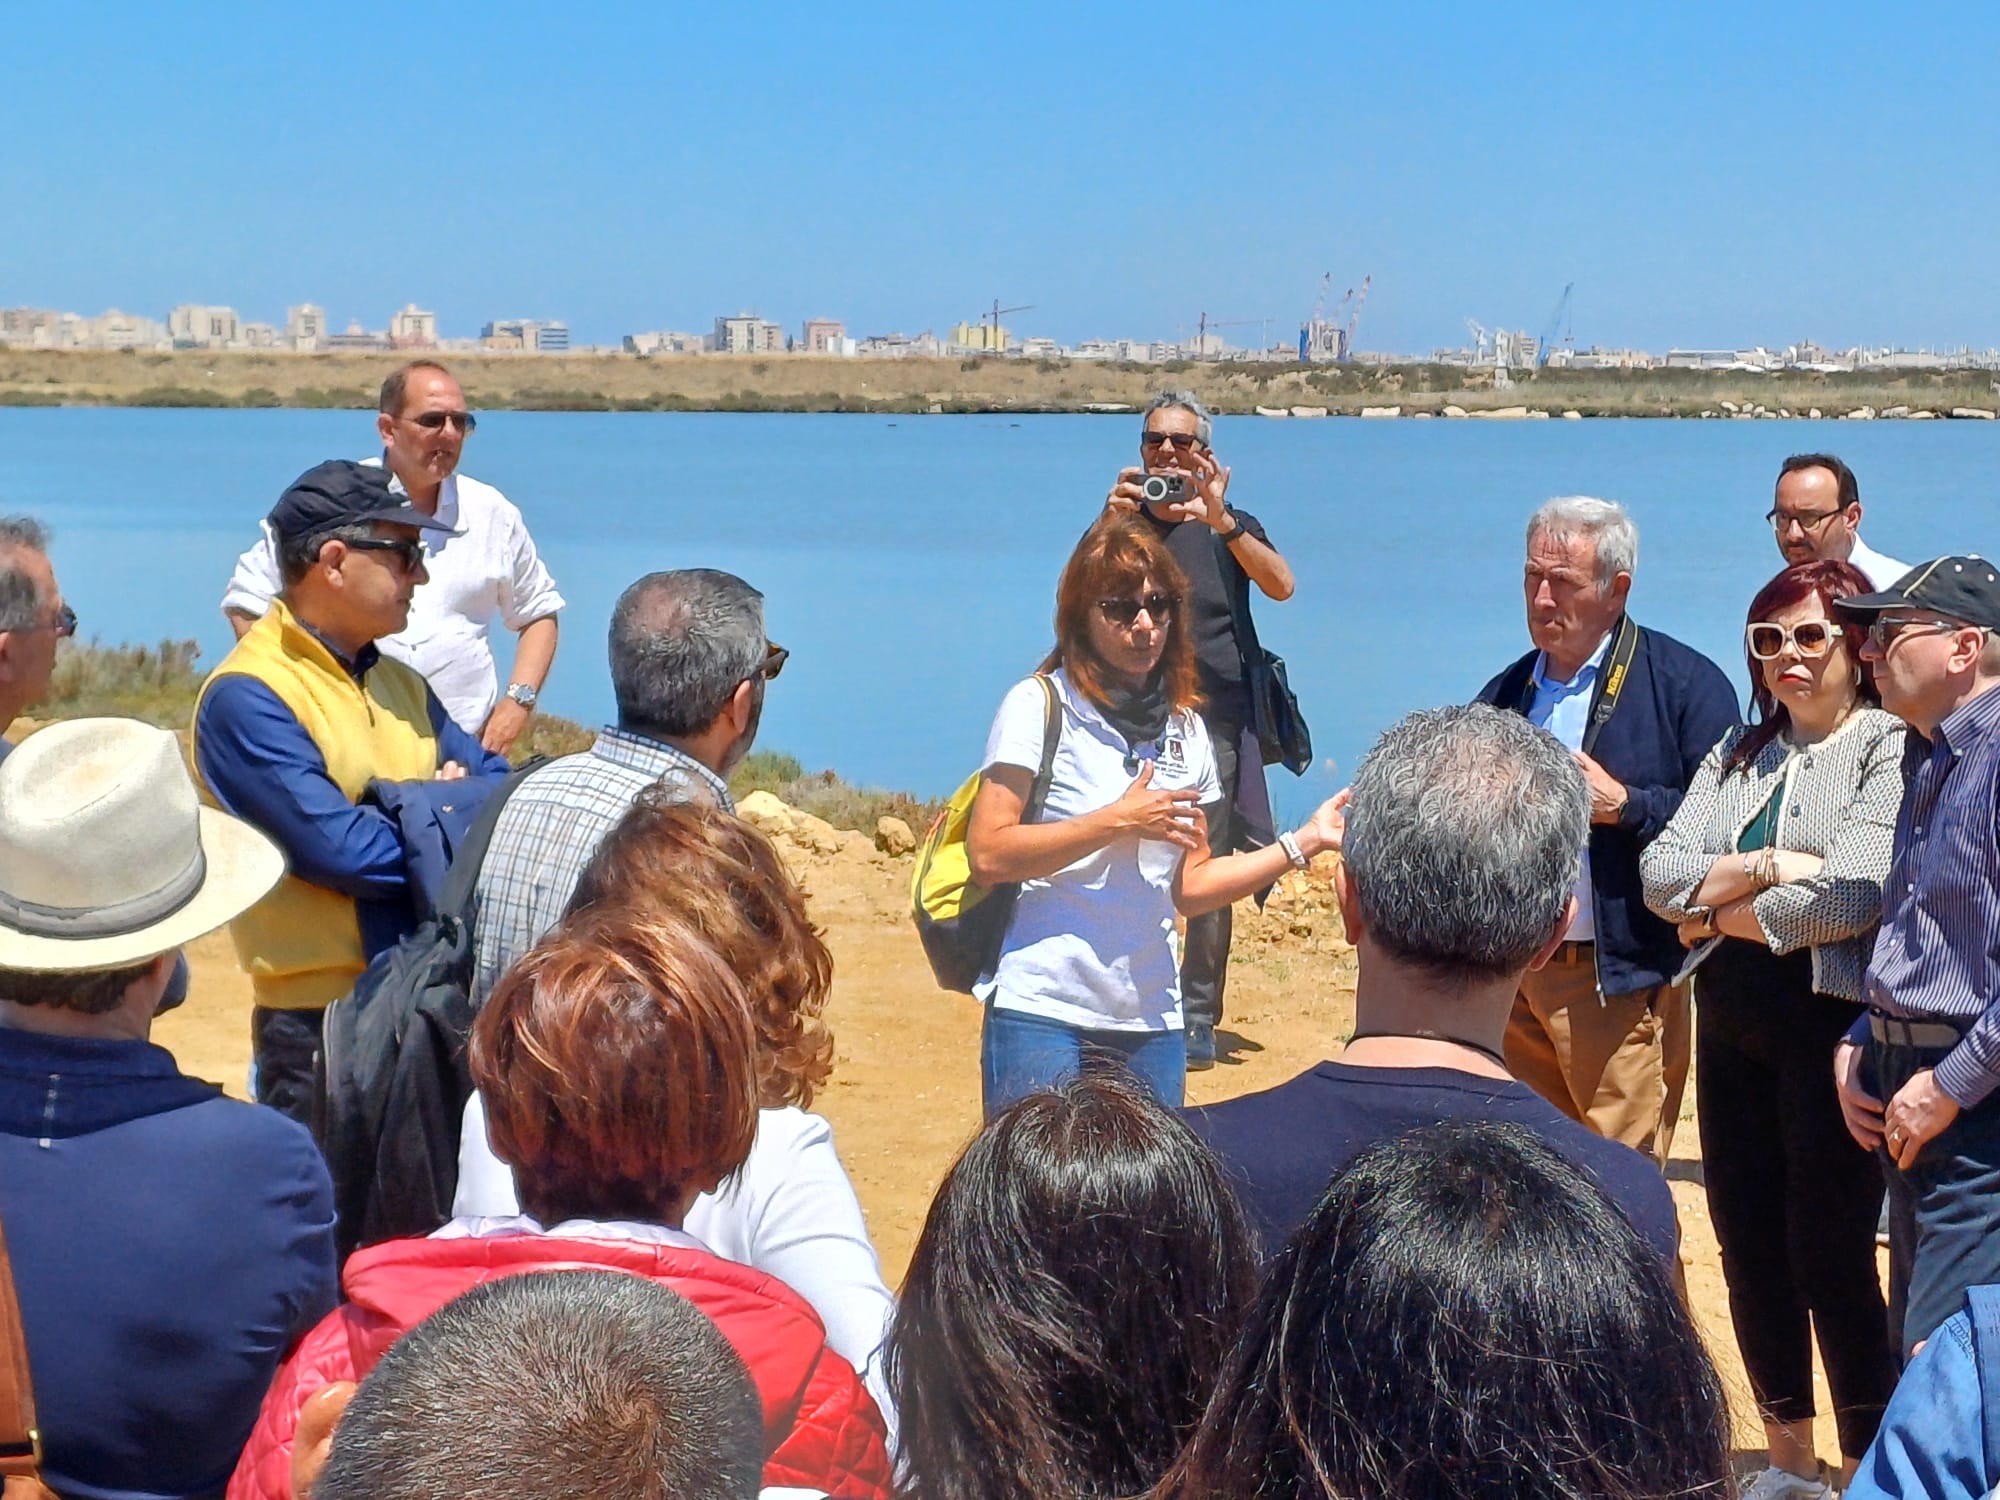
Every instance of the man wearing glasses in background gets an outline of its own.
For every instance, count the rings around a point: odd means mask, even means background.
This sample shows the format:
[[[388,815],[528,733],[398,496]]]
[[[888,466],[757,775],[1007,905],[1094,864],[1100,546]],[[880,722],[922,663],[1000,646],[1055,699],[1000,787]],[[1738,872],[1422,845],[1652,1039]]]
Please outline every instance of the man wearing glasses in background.
[[[518,509],[496,489],[457,472],[465,443],[477,424],[459,385],[442,364],[418,359],[394,371],[381,386],[377,427],[383,449],[380,459],[419,510],[449,528],[427,557],[430,580],[416,595],[408,627],[380,643],[385,653],[415,668],[433,687],[455,721],[491,750],[506,754],[526,727],[555,655],[562,598],[539,556]],[[239,638],[262,613],[281,586],[277,552],[268,525],[261,540],[241,556],[223,599],[223,610]],[[496,618],[519,637],[508,685],[502,694],[489,634]]]
[[[76,614],[63,601],[47,554],[48,532],[32,518],[0,516],[0,760],[13,748],[3,734],[15,718],[47,694],[58,641],[75,634]]]
[[[1274,841],[1262,759],[1252,724],[1244,661],[1258,650],[1249,604],[1249,583],[1279,603],[1294,594],[1293,573],[1256,518],[1227,504],[1230,470],[1219,465],[1211,448],[1211,416],[1192,392],[1163,391],[1145,409],[1140,444],[1141,465],[1122,469],[1106,500],[1109,509],[1139,512],[1156,527],[1190,582],[1187,611],[1195,645],[1204,718],[1212,740],[1223,797],[1211,810],[1207,832],[1211,854],[1219,857]],[[1187,922],[1181,965],[1188,1066],[1193,1071],[1215,1064],[1215,1028],[1222,1018],[1233,914],[1228,906]],[[1184,484],[1183,500],[1148,503],[1142,485],[1148,475],[1180,476]],[[1254,638],[1239,640],[1239,615]]]
[[[204,794],[218,806],[264,831],[286,855],[287,874],[274,891],[231,924],[231,934],[253,991],[252,1035],[257,1097],[310,1127],[315,1063],[327,1004],[347,993],[370,959],[399,940],[414,924],[403,825],[364,797],[371,784],[504,776],[508,762],[454,722],[418,672],[383,655],[377,643],[407,627],[413,596],[427,577],[423,537],[456,535],[391,484],[385,468],[332,459],[298,478],[268,515],[283,586],[203,685],[193,719],[193,759]],[[466,787],[465,803],[492,789]]]
[[[1882,918],[1863,988],[1869,1011],[1836,1050],[1834,1069],[1844,1119],[1857,1142],[1885,1158],[1891,1224],[1891,1318],[1906,1354],[1962,1308],[1967,1286],[2000,1282],[2000,938],[2000,579],[2000,568],[1975,556],[1952,556],[1922,565],[1879,592],[1836,601],[1835,610],[1869,624],[1861,659],[1870,665],[1884,707],[1911,725],[1904,758],[1906,790],[1895,832]]]
[[[1779,548],[1788,566],[1813,561],[1846,561],[1859,569],[1875,589],[1886,589],[1909,571],[1908,566],[1867,546],[1858,535],[1862,512],[1856,476],[1844,461],[1829,454],[1799,454],[1785,460],[1777,480],[1773,507],[1767,514]]]

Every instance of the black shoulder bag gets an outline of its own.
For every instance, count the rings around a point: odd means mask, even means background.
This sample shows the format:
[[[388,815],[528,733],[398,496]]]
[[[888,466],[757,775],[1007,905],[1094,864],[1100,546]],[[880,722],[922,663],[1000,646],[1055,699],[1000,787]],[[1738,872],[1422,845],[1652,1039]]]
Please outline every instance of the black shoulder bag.
[[[1313,761],[1311,734],[1289,682],[1285,660],[1262,647],[1250,615],[1248,593],[1251,580],[1217,533],[1215,539],[1221,576],[1229,595],[1233,627],[1242,664],[1251,722],[1265,765],[1281,764],[1295,775],[1303,775]]]

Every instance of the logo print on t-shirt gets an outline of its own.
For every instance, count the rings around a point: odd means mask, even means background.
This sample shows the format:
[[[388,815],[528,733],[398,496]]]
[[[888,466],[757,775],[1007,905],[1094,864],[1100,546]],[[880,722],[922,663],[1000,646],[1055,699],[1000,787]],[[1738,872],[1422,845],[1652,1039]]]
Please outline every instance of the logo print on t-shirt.
[[[1161,758],[1176,766],[1182,766],[1185,762],[1182,739],[1176,737],[1166,739],[1161,743],[1160,752]]]

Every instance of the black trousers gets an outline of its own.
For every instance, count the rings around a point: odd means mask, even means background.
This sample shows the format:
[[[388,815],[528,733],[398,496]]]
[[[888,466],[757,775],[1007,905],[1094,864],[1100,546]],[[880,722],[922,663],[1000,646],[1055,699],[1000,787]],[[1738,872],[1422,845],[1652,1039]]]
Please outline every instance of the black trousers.
[[[1185,1020],[1189,1024],[1219,1025],[1223,1017],[1228,958],[1233,934],[1233,907],[1227,906],[1188,920],[1183,943],[1180,976]],[[1213,745],[1223,799],[1212,811],[1207,831],[1210,855],[1217,858],[1231,853],[1236,834],[1234,791],[1237,779],[1240,726],[1204,715]]]
[[[1707,1197],[1717,1236],[1737,1340],[1758,1405],[1773,1420],[1791,1424],[1814,1416],[1811,1347],[1815,1334],[1828,1377],[1842,1452],[1858,1459],[1871,1443],[1899,1373],[1876,1267],[1875,1229],[1883,1192],[1879,1165],[1845,1130],[1832,1079],[1833,1050],[1862,1007],[1812,992],[1810,953],[1776,956],[1761,945],[1730,939],[1697,971],[1697,1104]]]
[[[276,1109],[311,1130],[315,1129],[316,1061],[322,1038],[325,1011],[317,1009],[294,1010],[253,1007],[252,1030],[257,1102]]]

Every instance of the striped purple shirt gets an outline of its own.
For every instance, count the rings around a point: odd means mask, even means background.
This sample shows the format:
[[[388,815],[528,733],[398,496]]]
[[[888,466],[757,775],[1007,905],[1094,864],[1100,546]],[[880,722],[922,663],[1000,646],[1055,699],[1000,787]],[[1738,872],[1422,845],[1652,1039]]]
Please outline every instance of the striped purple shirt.
[[[1942,722],[1929,744],[1913,732],[1905,760],[1911,772],[1896,829],[1893,860],[1884,888],[1883,917],[1865,983],[1866,1001],[1891,1016],[1912,1020],[1941,1019],[1972,1022],[1971,1029],[1935,1068],[1938,1087],[1964,1108],[1976,1107],[2000,1084],[2000,688],[1992,688],[1960,706]]]

